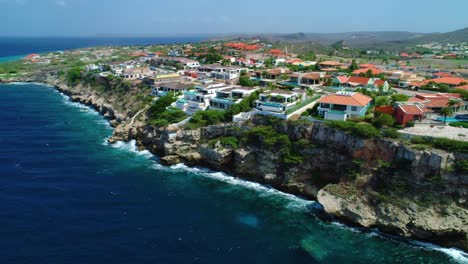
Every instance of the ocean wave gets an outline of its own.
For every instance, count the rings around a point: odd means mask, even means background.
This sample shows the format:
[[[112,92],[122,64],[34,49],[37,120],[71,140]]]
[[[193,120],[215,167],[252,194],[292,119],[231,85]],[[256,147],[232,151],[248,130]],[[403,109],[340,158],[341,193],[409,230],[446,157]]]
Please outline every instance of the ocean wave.
[[[152,155],[148,150],[141,150],[143,151],[138,150],[138,148],[135,140],[132,140],[128,142],[120,141],[118,141],[112,144],[110,144],[111,147],[125,151],[133,153],[146,158],[149,159],[154,157],[153,153]]]
[[[438,251],[444,253],[450,257],[457,263],[464,264],[468,264],[468,254],[465,252],[459,249],[453,248],[446,248],[442,247],[429,243],[417,241],[411,241],[411,244],[422,247],[426,249]]]
[[[223,172],[215,172],[208,169],[196,167],[189,167],[181,163],[168,167],[172,170],[177,171],[183,171],[193,173],[205,177],[229,184],[229,185],[238,186],[252,190],[256,191],[262,196],[272,196],[281,197],[289,201],[286,207],[289,209],[299,211],[305,211],[311,204],[315,203],[314,201],[306,200],[291,194],[281,192],[273,188],[257,183],[245,180],[231,176]],[[159,170],[162,167],[156,166]]]

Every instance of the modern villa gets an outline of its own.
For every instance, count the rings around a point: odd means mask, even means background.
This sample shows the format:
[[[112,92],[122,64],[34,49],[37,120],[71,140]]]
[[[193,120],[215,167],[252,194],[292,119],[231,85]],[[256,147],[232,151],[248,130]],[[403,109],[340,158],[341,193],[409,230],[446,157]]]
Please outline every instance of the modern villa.
[[[319,114],[328,120],[340,120],[344,121],[348,118],[353,117],[361,117],[365,115],[370,106],[372,99],[371,97],[355,92],[350,92],[340,91],[335,94],[329,95],[320,99],[318,102],[320,104],[317,110]]]
[[[269,112],[276,113],[283,113],[288,109],[294,107],[297,103],[301,101],[303,94],[299,92],[293,91],[283,90],[278,89],[262,93],[259,96],[259,100],[256,101],[256,110],[259,111]]]
[[[151,94],[154,96],[161,96],[159,97],[165,96],[170,92],[175,93],[173,94],[181,93],[189,91],[192,87],[194,87],[193,83],[175,82],[168,82],[164,83],[160,83],[154,86],[151,90]]]
[[[183,93],[183,98],[179,99],[172,105],[182,110],[188,114],[193,114],[198,111],[205,110],[209,107],[210,103],[210,99],[214,98],[216,96],[216,92],[222,89],[230,88],[230,86],[223,83],[208,83],[210,84],[199,85],[195,86],[195,89]]]
[[[227,110],[233,105],[240,102],[243,98],[249,96],[259,88],[246,87],[238,86],[232,86],[234,87],[225,88],[217,91],[216,96],[210,100],[210,109],[221,110]]]

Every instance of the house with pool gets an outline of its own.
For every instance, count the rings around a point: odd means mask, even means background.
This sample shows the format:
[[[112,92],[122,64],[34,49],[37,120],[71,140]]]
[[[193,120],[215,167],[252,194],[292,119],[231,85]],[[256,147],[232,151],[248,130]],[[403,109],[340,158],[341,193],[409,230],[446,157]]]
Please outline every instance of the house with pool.
[[[294,91],[275,89],[275,90],[264,92],[259,95],[259,100],[256,101],[256,111],[261,111],[268,115],[268,113],[285,113],[289,109],[293,108],[299,103],[300,103],[304,95],[305,94],[298,89]]]
[[[210,104],[210,100],[216,96],[216,92],[223,89],[229,88],[230,86],[223,83],[210,83],[202,85],[197,85],[191,90],[187,91],[183,93],[183,97],[174,102],[171,106],[178,108],[190,115],[191,115],[198,111],[202,111],[208,108]]]
[[[158,96],[160,97],[165,96],[169,93],[177,94],[189,91],[191,89],[194,87],[194,83],[176,82],[167,82],[163,83],[159,83],[153,86],[151,90],[151,94],[154,96]]]
[[[355,92],[340,91],[335,94],[329,95],[322,98],[318,101],[319,105],[317,110],[319,115],[323,116],[327,120],[339,120],[344,121],[351,117],[363,117],[366,113],[370,106],[372,101],[372,98],[363,94]]]
[[[226,88],[216,91],[216,96],[210,100],[210,104],[209,109],[220,110],[228,110],[231,106],[240,102],[244,98],[249,96],[253,93],[259,89],[259,88],[250,87],[236,86]]]

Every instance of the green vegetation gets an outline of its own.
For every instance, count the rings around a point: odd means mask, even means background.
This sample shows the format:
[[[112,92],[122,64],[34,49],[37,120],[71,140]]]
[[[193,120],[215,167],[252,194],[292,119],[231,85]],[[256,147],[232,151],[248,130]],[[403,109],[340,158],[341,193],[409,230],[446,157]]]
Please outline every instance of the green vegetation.
[[[440,110],[441,115],[444,117],[444,123],[446,123],[446,118],[449,116],[453,116],[454,113],[452,108],[448,107],[445,107]]]
[[[336,129],[347,132],[355,136],[366,138],[375,138],[381,136],[380,131],[371,125],[366,123],[360,124],[352,123],[354,122],[338,121],[327,120],[323,123],[330,127],[336,128]]]
[[[286,134],[278,133],[273,127],[269,126],[259,126],[253,128],[242,135],[243,142],[247,143],[254,146],[260,147],[264,147],[268,150],[273,150],[280,155],[280,159],[284,164],[289,165],[299,164],[303,162],[304,156],[298,151],[308,148],[313,146],[307,141],[298,141],[293,143]],[[302,146],[303,143],[307,144],[304,146]]]
[[[204,111],[199,111],[195,113],[185,127],[187,129],[192,130],[211,125],[215,125],[217,124],[224,123],[226,120],[226,115],[225,111],[211,110],[208,110]]]
[[[163,127],[180,122],[187,118],[187,116],[182,110],[178,109],[169,109],[171,110],[166,110],[159,114],[155,117],[149,121],[149,124],[158,127]]]
[[[380,128],[384,126],[392,126],[395,122],[394,118],[391,115],[384,113],[380,114],[376,114],[376,116],[372,122],[375,127]]]
[[[76,85],[79,80],[81,80],[81,75],[82,69],[80,68],[74,68],[67,72],[66,76],[67,84],[70,85]]]
[[[453,127],[457,127],[468,128],[468,122],[464,121],[466,122],[451,122],[449,125]]]
[[[219,142],[221,146],[225,147],[226,148],[237,149],[239,144],[239,142],[237,138],[236,137],[228,136],[229,137],[224,137],[212,139],[209,142],[209,146],[213,148],[215,147],[215,145]]]
[[[386,128],[382,129],[382,135],[385,137],[396,139],[400,137],[401,135],[396,128]]]
[[[396,102],[404,102],[408,101],[409,97],[409,96],[402,94],[394,94],[390,96],[390,100],[392,104]]]
[[[155,126],[160,127],[164,127],[176,123],[180,122],[187,118],[187,115],[182,111],[176,108],[167,109],[172,103],[176,101],[176,97],[171,92],[165,96],[161,97],[151,106],[147,112],[148,118],[148,123]]]
[[[417,145],[424,145],[431,148],[436,148],[444,150],[453,152],[468,153],[468,142],[461,141],[449,139],[447,138],[429,138],[418,136],[410,138],[410,143]]]

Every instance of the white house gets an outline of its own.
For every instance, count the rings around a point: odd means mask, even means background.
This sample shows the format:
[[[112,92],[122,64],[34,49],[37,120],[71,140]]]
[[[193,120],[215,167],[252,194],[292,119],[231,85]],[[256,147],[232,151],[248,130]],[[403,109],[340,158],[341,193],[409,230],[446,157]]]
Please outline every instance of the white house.
[[[193,83],[177,82],[163,82],[153,86],[151,90],[151,94],[154,96],[161,96],[159,97],[165,96],[169,93],[171,92],[175,94],[186,92],[190,90],[190,89],[194,87]]]
[[[259,100],[256,101],[256,110],[261,111],[277,113],[283,113],[288,109],[293,107],[302,100],[303,94],[298,92],[285,90],[276,89],[274,90],[262,93],[259,96]]]
[[[350,92],[340,91],[335,94],[329,95],[322,98],[318,101],[319,105],[318,109],[318,114],[322,116],[328,120],[340,120],[344,121],[348,118],[353,117],[361,117],[365,115],[370,105],[372,98],[363,94],[355,92]]]
[[[232,87],[221,89],[216,92],[216,96],[210,100],[210,105],[209,109],[221,110],[225,110],[229,109],[233,105],[239,103],[243,98],[249,96],[259,88],[246,87],[238,86],[232,86]]]
[[[191,115],[196,112],[202,110],[206,110],[210,104],[210,100],[216,96],[216,92],[222,89],[228,88],[229,86],[223,83],[210,83],[212,84],[199,85],[195,86],[195,89],[183,93],[183,98],[177,100],[172,106],[176,107]]]

